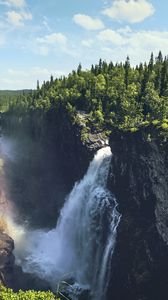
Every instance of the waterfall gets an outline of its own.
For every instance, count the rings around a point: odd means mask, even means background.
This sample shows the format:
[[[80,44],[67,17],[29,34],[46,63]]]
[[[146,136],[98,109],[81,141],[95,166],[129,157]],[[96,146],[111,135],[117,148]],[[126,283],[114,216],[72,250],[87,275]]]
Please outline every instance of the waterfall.
[[[58,282],[72,278],[74,283],[73,286],[76,290],[81,287],[91,290],[91,298],[97,300],[101,300],[105,299],[106,290],[109,280],[110,270],[110,266],[116,238],[116,232],[120,219],[120,215],[117,210],[117,203],[115,198],[106,187],[111,157],[110,147],[106,147],[99,150],[91,163],[85,176],[81,181],[76,183],[70,194],[67,198],[61,212],[56,228],[46,232],[39,230],[34,231],[26,238],[25,245],[25,253],[22,252],[22,257],[17,256],[17,260],[22,266],[24,271],[37,274],[39,277],[47,279],[55,289]],[[17,254],[17,244],[16,246],[16,256]]]

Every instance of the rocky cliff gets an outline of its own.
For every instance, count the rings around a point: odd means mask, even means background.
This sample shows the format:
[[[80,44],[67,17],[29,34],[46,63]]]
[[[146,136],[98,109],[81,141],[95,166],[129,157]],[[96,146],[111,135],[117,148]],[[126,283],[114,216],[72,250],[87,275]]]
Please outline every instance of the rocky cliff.
[[[168,144],[161,142],[160,138],[154,136],[152,140],[148,138],[148,134],[142,130],[136,133],[116,133],[111,136],[110,145],[113,153],[112,166],[109,178],[109,187],[116,196],[119,206],[118,208],[122,215],[121,221],[118,229],[117,242],[113,259],[112,272],[110,285],[108,299],[123,300],[127,299],[132,300],[157,300],[159,299],[166,300],[168,293],[168,168]]]

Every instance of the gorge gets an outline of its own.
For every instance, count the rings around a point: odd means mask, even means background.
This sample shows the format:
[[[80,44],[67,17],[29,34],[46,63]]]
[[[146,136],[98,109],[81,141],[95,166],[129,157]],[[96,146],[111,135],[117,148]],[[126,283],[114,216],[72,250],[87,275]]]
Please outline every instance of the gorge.
[[[31,246],[28,251],[29,259],[21,263],[24,271],[29,272],[33,269],[35,274],[43,278],[52,277],[58,263],[52,256],[59,253],[57,244],[52,244],[58,234],[61,240],[60,257],[58,261],[62,268],[63,274],[75,273],[79,282],[86,272],[92,276],[94,289],[101,294],[101,283],[97,287],[98,281],[96,273],[97,259],[101,271],[103,267],[103,258],[100,245],[106,244],[107,248],[108,267],[110,263],[109,281],[105,280],[107,290],[106,299],[110,299],[114,294],[116,299],[125,299],[125,294],[128,299],[158,299],[161,294],[163,300],[167,291],[167,283],[165,275],[168,271],[167,260],[167,200],[167,144],[157,141],[146,141],[144,131],[136,133],[124,134],[120,133],[112,134],[110,138],[110,144],[113,154],[110,170],[108,173],[108,167],[110,151],[108,147],[102,148],[98,153],[107,153],[107,158],[100,159],[98,167],[93,159],[90,168],[97,167],[101,171],[95,173],[89,169],[84,179],[75,186],[69,197],[61,214],[62,218],[58,222],[56,231],[53,229],[47,233],[46,220],[40,230],[41,222],[31,223],[31,219],[34,219],[34,207],[38,206],[38,216],[43,215],[44,207],[40,205],[41,198],[27,212],[27,203],[23,200],[20,212],[25,217],[18,220],[23,226],[23,219],[27,219],[29,224],[24,224],[28,229],[30,225]],[[113,238],[108,228],[117,224],[119,216],[114,216],[115,206],[115,200],[112,196],[113,192],[117,198],[119,212],[122,216],[117,230],[116,247],[112,249]],[[80,180],[90,159],[97,150],[102,147],[99,139],[99,147],[79,146],[85,148],[84,154],[81,160],[84,170],[79,179]],[[70,183],[66,169],[66,174],[61,175],[67,181],[66,194],[69,193],[79,173],[72,173]],[[10,157],[8,152],[7,167],[12,169],[13,165],[19,167],[23,157],[19,156],[18,161]],[[87,265],[81,260],[85,258],[89,262],[88,253],[95,253],[95,257],[90,262],[88,266],[92,271],[87,270]],[[83,206],[87,199],[91,201],[89,210],[90,214],[86,213]],[[11,184],[15,184],[15,177],[12,172],[10,186],[12,192],[13,187]],[[26,164],[21,166],[27,173],[32,172],[31,165],[28,170]],[[52,220],[55,216],[53,209],[52,198],[50,198],[52,206],[50,213]],[[79,201],[79,207],[74,208],[70,201]],[[71,163],[79,158],[75,156],[70,162],[68,157],[69,170],[71,170]],[[70,211],[69,221],[63,215]],[[74,254],[80,253],[80,260],[76,260]],[[64,239],[64,230],[68,232],[68,239]],[[49,220],[49,227],[53,228],[53,221]],[[102,190],[96,185],[100,183],[104,186]],[[73,285],[73,278],[66,278]],[[68,155],[76,155],[77,149]],[[15,203],[19,212],[20,203]],[[112,261],[109,255],[114,250]],[[17,148],[16,143],[14,148],[18,151],[23,148]],[[90,241],[92,235],[93,241],[97,240],[96,244]],[[76,131],[76,127],[72,127],[71,132]],[[88,281],[84,279],[84,282],[88,288]],[[23,258],[25,249],[20,248],[22,252]],[[105,169],[100,168],[102,161]],[[57,203],[59,211],[62,206]],[[89,217],[92,224],[89,228]],[[9,151],[9,143],[5,143]],[[84,240],[76,241],[84,236]],[[9,285],[14,286],[11,279]],[[105,183],[108,175],[107,188]],[[84,223],[81,222],[84,217],[86,218]],[[89,231],[93,229],[93,236]],[[78,242],[81,248],[76,247]],[[40,255],[40,246],[43,250]],[[13,260],[10,259],[12,268]],[[24,141],[21,142],[24,149]],[[14,193],[20,193],[20,189]],[[42,180],[43,185],[46,178]],[[95,250],[96,245],[100,247]],[[53,272],[47,273],[49,269]],[[6,273],[12,274],[10,270]],[[90,193],[87,184],[91,189]],[[77,193],[80,195],[77,200]],[[85,270],[82,271],[82,264]],[[1,148],[3,143],[1,138]],[[92,197],[88,195],[92,192]],[[38,283],[36,287],[42,285]],[[21,238],[23,233],[21,229]],[[110,245],[108,242],[110,236]],[[66,248],[67,252],[62,249]],[[88,179],[90,175],[90,183]],[[87,227],[85,223],[87,219]]]

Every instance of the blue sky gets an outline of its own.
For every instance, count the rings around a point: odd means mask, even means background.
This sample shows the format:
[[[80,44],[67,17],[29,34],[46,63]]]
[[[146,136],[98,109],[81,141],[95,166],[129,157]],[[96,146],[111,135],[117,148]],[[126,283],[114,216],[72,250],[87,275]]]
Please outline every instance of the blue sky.
[[[92,63],[97,63],[100,57],[108,61],[124,61],[128,54],[133,65],[142,61],[148,60],[152,51],[156,56],[160,49],[164,55],[168,55],[168,23],[167,19],[168,1],[163,0],[162,3],[158,0],[0,0],[0,89],[11,89],[36,88],[37,78],[41,83],[45,80],[49,79],[51,74],[55,77],[67,74],[77,67],[78,63],[82,63],[83,68],[89,68]]]

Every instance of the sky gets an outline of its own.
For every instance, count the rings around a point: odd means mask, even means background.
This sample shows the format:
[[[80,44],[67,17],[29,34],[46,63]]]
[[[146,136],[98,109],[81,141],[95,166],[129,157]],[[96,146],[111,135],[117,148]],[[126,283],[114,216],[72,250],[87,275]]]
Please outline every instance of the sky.
[[[91,64],[98,63],[99,59],[116,62],[125,61],[127,55],[129,55],[132,66],[149,59],[152,51],[156,57],[160,49],[164,55],[168,55],[168,23],[167,18],[168,4],[168,0],[56,0],[0,0],[0,89],[9,89],[11,90],[36,88],[37,79],[41,82],[49,79],[51,74],[55,77],[59,77],[63,75],[67,75],[81,63],[84,70],[90,68]]]

